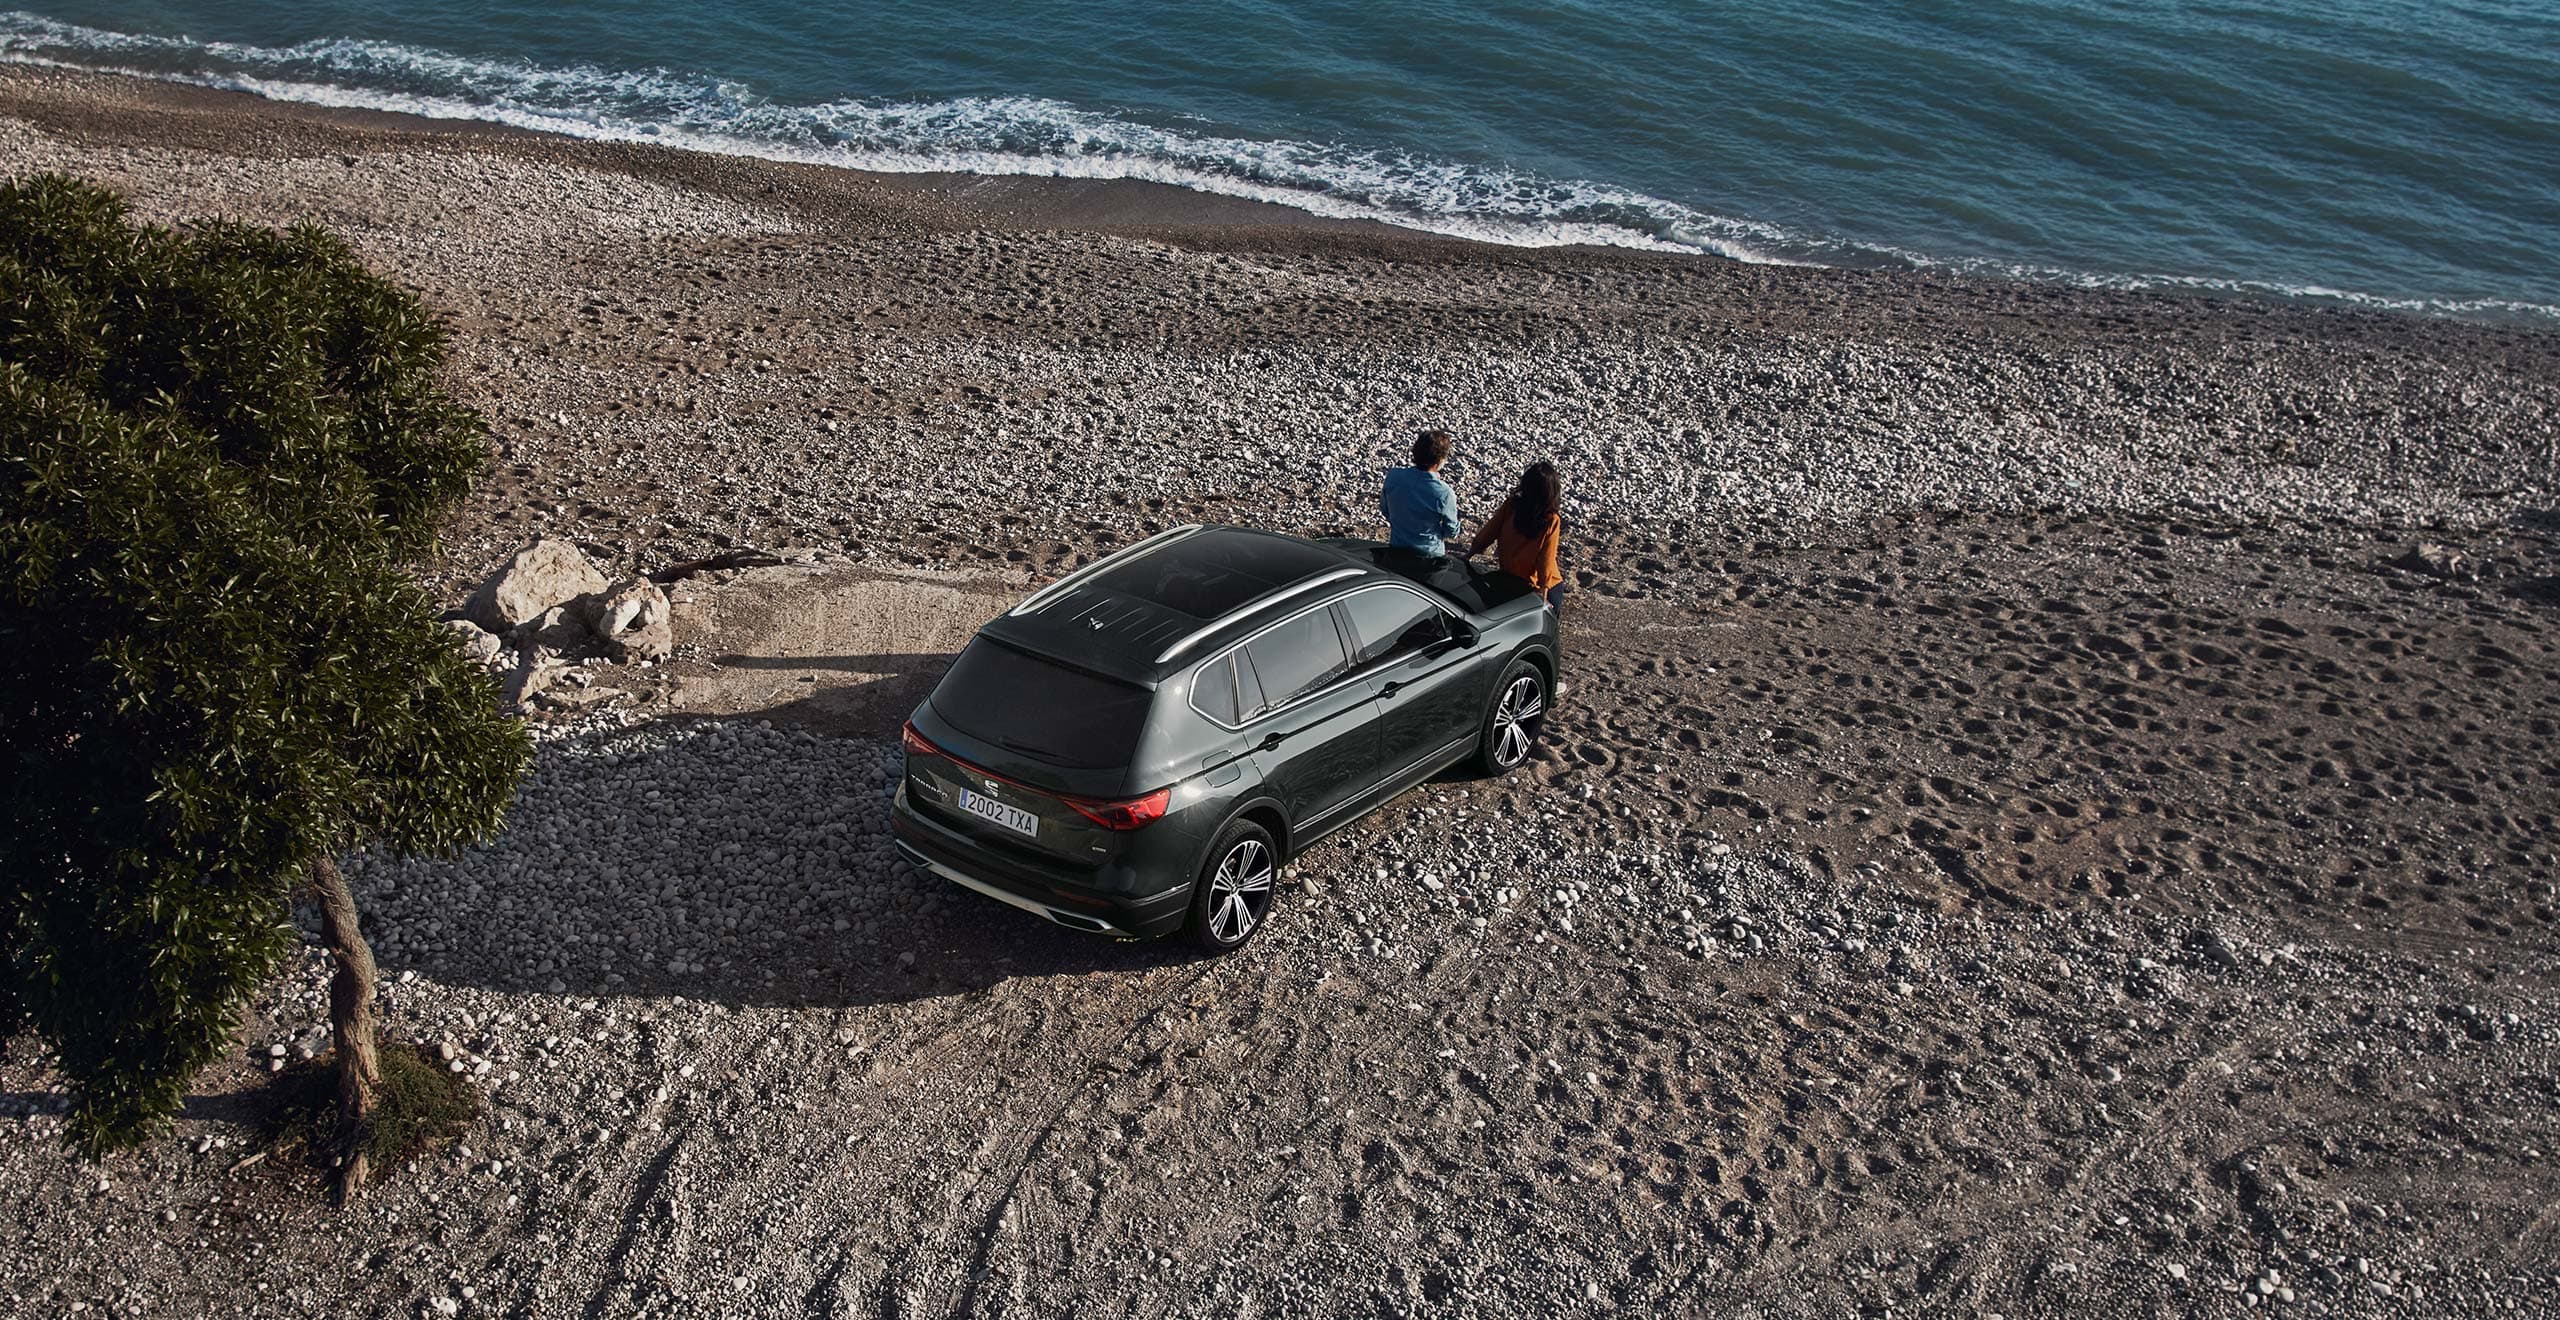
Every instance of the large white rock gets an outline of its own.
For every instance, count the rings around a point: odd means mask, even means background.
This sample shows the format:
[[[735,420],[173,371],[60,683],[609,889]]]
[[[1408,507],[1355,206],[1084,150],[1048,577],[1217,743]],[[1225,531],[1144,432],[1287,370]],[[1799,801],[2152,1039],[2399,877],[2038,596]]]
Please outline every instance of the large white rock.
[[[567,671],[567,667],[558,663],[551,653],[539,647],[528,647],[518,652],[515,667],[501,678],[501,700],[504,707],[519,709],[549,688]]]
[[[485,666],[497,663],[503,645],[500,638],[467,619],[454,619],[444,621],[463,651],[473,659]]]
[[[608,590],[583,602],[588,627],[609,649],[616,661],[665,658],[673,648],[673,632],[670,603],[664,593],[654,584],[643,578],[618,582]]]
[[[519,651],[541,650],[555,656],[572,657],[595,653],[597,641],[586,623],[583,602],[593,597],[583,596],[566,604],[551,607],[507,634],[506,644]]]
[[[463,608],[467,617],[489,632],[504,634],[581,595],[606,590],[607,580],[576,547],[564,541],[541,540],[519,552],[480,586]]]

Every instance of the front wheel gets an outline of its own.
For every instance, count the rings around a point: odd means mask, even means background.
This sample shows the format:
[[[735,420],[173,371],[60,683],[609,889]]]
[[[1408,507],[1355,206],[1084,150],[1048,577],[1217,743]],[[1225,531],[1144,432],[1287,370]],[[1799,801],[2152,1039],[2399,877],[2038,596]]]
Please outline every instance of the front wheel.
[[[1223,953],[1242,946],[1260,928],[1270,912],[1279,866],[1277,850],[1269,833],[1251,820],[1236,820],[1220,832],[1196,885],[1187,929],[1192,938],[1208,951]]]
[[[1478,763],[1487,774],[1502,775],[1516,768],[1526,760],[1544,726],[1547,709],[1547,688],[1539,669],[1526,661],[1514,661],[1505,671],[1497,687],[1494,701],[1487,713],[1480,736]]]

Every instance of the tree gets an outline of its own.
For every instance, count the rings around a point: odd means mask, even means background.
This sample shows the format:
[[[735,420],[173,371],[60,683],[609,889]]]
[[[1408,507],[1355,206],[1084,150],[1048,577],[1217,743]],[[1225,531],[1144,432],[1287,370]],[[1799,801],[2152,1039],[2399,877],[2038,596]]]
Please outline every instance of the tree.
[[[207,223],[172,229],[135,223],[112,193],[49,175],[0,187],[0,1038],[31,1027],[50,1043],[75,1091],[70,1139],[93,1153],[143,1140],[166,1126],[193,1075],[224,1050],[241,1006],[294,945],[290,905],[304,891],[317,897],[335,966],[331,1001],[347,1192],[365,1181],[362,1141],[376,1088],[372,959],[334,854],[369,844],[440,854],[494,831],[531,756],[528,735],[498,710],[490,678],[455,646],[405,564],[432,546],[434,519],[457,502],[487,453],[481,422],[440,386],[446,335],[413,296],[368,272],[345,245],[321,231]]]

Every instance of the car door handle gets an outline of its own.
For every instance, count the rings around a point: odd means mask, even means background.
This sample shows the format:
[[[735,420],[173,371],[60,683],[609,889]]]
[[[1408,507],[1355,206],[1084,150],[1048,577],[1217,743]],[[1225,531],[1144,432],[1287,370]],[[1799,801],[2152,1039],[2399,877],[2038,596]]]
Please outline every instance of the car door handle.
[[[1381,699],[1391,698],[1405,686],[1404,681],[1393,681],[1385,684],[1380,690],[1379,695]]]
[[[1283,742],[1285,735],[1281,732],[1275,731],[1266,735],[1257,746],[1257,750],[1266,751],[1275,749]]]

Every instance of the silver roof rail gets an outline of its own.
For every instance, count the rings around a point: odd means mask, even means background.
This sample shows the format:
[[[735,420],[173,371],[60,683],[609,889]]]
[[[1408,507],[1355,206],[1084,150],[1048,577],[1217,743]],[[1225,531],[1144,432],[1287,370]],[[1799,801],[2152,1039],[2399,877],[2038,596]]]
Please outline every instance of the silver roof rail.
[[[1155,663],[1161,664],[1173,658],[1219,630],[1252,613],[1277,602],[1347,578],[1364,576],[1367,571],[1356,567],[1343,567],[1295,584],[1280,587],[1248,601],[1173,643],[1155,658]]]
[[[1105,555],[1075,570],[1034,594],[1007,612],[1009,616],[1018,616],[1035,611],[1041,604],[1073,584],[1111,564],[1139,555],[1201,530],[1203,525],[1187,524],[1160,533]]]

